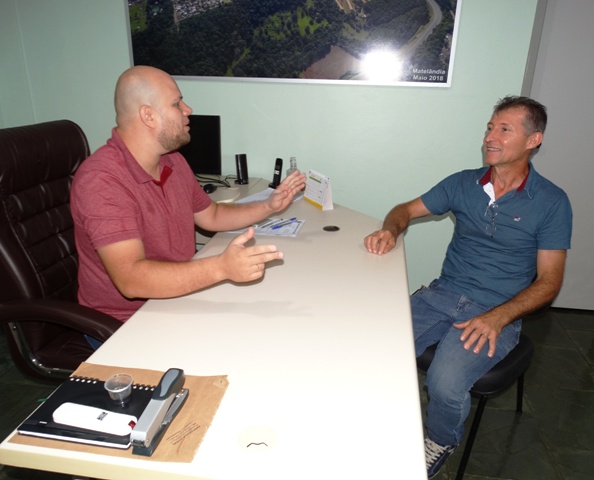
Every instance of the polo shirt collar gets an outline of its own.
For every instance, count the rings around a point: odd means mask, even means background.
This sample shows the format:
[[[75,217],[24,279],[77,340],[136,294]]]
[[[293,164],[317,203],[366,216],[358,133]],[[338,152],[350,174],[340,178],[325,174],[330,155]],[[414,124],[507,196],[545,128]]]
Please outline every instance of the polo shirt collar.
[[[160,163],[160,181],[156,181],[143,169],[124,143],[115,126],[112,130],[112,140],[117,148],[121,151],[124,163],[125,166],[135,181],[139,184],[153,182],[162,186],[173,171],[173,164],[168,155],[161,156]]]
[[[169,177],[173,171],[170,165],[169,165],[162,163],[161,164],[160,180],[158,181],[154,179],[150,179],[157,185],[163,187]]]
[[[477,182],[484,187],[486,185],[491,182],[491,173],[493,167],[489,167],[485,173]],[[533,169],[531,161],[529,164],[529,171],[520,186],[516,189],[516,193],[519,193],[525,189],[532,171]]]

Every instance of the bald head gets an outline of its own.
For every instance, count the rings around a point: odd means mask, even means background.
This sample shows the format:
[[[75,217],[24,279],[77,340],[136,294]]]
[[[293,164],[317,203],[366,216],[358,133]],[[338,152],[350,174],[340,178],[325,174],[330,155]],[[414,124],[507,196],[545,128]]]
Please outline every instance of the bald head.
[[[167,73],[157,68],[146,66],[135,66],[125,71],[120,77],[116,85],[114,100],[116,112],[117,132],[130,151],[141,164],[155,165],[160,155],[176,150],[190,141],[188,116],[192,113],[192,109],[185,103],[175,80]]]
[[[164,84],[175,83],[171,76],[165,72],[156,68],[147,66],[135,66],[125,71],[118,80],[115,91],[114,101],[116,113],[116,122],[119,127],[124,126],[138,116],[139,109],[144,105],[148,105],[154,107],[158,107],[160,100],[160,93]]]

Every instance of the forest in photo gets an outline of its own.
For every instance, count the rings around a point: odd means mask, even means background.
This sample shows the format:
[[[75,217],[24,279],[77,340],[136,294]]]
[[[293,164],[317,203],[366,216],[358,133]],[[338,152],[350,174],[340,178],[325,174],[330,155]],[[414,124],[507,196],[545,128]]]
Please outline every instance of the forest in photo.
[[[217,77],[240,77],[284,79],[312,78],[330,80],[367,80],[361,68],[362,61],[368,53],[377,50],[398,52],[402,60],[401,82],[447,82],[457,0],[129,0],[130,25],[134,63],[158,67],[173,75]]]

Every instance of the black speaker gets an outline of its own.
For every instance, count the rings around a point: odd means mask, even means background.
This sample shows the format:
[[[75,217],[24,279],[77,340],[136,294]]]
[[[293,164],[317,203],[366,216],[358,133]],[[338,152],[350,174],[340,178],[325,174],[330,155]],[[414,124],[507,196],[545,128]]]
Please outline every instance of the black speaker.
[[[234,183],[241,184],[248,184],[249,182],[247,162],[247,158],[246,154],[235,154],[236,166],[237,178]]]

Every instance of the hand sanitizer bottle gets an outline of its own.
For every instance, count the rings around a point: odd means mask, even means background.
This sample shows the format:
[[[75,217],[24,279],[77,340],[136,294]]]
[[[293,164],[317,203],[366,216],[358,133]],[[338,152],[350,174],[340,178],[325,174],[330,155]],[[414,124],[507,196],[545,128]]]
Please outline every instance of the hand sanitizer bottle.
[[[297,170],[297,162],[296,157],[290,157],[290,165],[286,172],[286,176],[288,176],[290,175]]]

